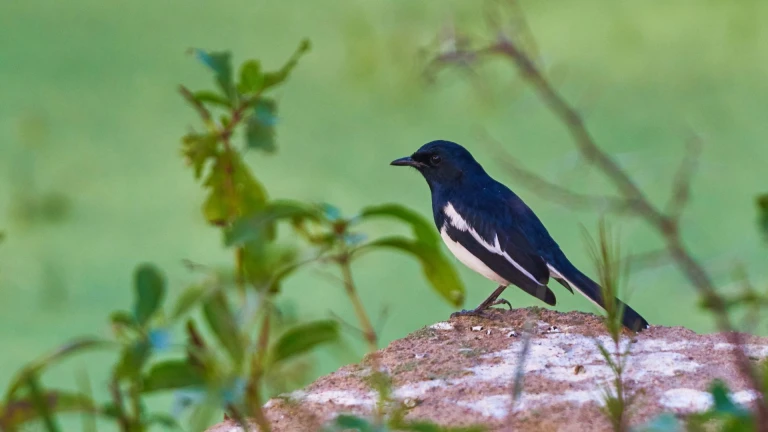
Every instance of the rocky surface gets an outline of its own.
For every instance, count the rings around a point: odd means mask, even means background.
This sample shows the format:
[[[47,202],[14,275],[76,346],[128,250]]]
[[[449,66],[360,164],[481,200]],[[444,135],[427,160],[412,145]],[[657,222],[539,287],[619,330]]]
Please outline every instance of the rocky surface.
[[[482,424],[491,430],[592,431],[609,430],[609,425],[600,409],[606,390],[611,388],[613,374],[597,347],[598,341],[613,351],[613,345],[599,317],[579,312],[563,313],[536,308],[508,311],[496,310],[489,315],[491,319],[464,317],[434,324],[393,342],[379,353],[380,365],[392,376],[394,397],[408,408],[407,419],[428,419],[440,424],[452,426]],[[728,383],[737,402],[748,403],[754,398],[732,363],[731,347],[720,334],[700,335],[684,328],[654,326],[638,335],[625,334],[621,349],[630,348],[624,383],[636,397],[632,407],[632,424],[641,424],[660,413],[669,412],[682,416],[707,409],[711,402],[707,389],[713,379],[720,378]],[[378,399],[365,379],[370,375],[371,366],[369,357],[360,364],[346,366],[303,389],[267,403],[267,413],[277,431],[314,431],[340,413],[370,414]],[[768,339],[748,336],[745,348],[754,361],[768,356]],[[513,403],[512,390],[521,360],[524,377],[522,395]],[[228,422],[211,427],[208,431],[233,432],[240,429]],[[522,330],[527,322],[531,327],[529,349],[523,361],[521,354],[527,337]]]

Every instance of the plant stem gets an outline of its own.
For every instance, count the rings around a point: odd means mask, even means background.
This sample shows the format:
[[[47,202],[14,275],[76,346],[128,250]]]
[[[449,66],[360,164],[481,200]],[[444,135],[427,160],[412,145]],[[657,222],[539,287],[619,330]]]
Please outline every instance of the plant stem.
[[[375,419],[377,424],[382,425],[384,422],[386,411],[386,404],[390,396],[389,384],[387,382],[388,378],[385,372],[381,370],[380,366],[378,348],[378,339],[377,334],[365,309],[360,298],[352,276],[349,251],[345,250],[337,259],[339,265],[341,270],[343,284],[347,295],[352,303],[359,322],[362,328],[363,335],[368,345],[369,357],[372,370],[371,377],[374,388],[379,392],[379,398],[375,412]]]
[[[235,252],[235,282],[239,292],[241,296],[241,300],[245,305],[246,297],[246,290],[245,275],[243,263],[245,251],[243,247],[238,247]]]
[[[116,411],[118,423],[122,432],[131,432],[131,423],[130,419],[126,414],[122,396],[117,379],[113,377],[112,381],[109,386],[110,391]]]
[[[139,425],[143,422],[141,422],[142,413],[140,387],[140,382],[137,381],[141,379],[138,375],[135,382],[131,383],[129,391],[131,406],[134,414],[135,420],[134,424]]]
[[[49,406],[49,400],[41,389],[38,379],[36,375],[30,374],[27,378],[27,385],[33,405],[42,419],[48,432],[59,432],[60,429],[54,418]]]
[[[375,353],[378,349],[378,344],[377,335],[366,312],[359,296],[352,276],[349,255],[345,253],[338,259],[338,263],[341,269],[343,282],[346,293],[352,303],[359,322],[360,322],[368,347],[370,353]]]
[[[251,374],[247,388],[247,403],[250,410],[262,432],[270,432],[271,426],[264,412],[263,408],[261,390],[261,383],[264,371],[264,363],[269,344],[269,339],[271,323],[271,314],[268,300],[262,302],[263,317],[256,349],[252,356],[251,367]]]

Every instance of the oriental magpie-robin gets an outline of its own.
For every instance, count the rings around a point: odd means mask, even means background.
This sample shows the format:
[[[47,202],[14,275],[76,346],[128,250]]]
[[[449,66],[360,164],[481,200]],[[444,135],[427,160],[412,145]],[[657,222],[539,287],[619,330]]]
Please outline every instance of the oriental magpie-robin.
[[[489,176],[482,167],[465,148],[453,142],[439,140],[427,143],[410,156],[394,160],[390,165],[414,167],[424,176],[431,190],[434,221],[449,250],[464,264],[481,275],[499,284],[498,288],[474,310],[461,312],[457,314],[477,314],[494,305],[510,303],[498,297],[510,283],[550,305],[556,305],[555,295],[547,285],[551,276],[572,293],[574,288],[599,307],[603,308],[604,302],[600,286],[572,264],[535,214],[515,193]],[[634,332],[648,327],[647,321],[634,310],[617,299],[618,310],[623,310],[623,325]]]

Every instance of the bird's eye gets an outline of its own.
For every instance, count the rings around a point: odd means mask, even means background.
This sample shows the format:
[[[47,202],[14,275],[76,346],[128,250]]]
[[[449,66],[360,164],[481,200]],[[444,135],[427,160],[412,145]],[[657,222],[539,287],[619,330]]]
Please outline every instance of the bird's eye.
[[[441,162],[441,158],[439,155],[435,154],[436,155],[432,155],[430,159],[432,165],[436,166],[437,165]]]

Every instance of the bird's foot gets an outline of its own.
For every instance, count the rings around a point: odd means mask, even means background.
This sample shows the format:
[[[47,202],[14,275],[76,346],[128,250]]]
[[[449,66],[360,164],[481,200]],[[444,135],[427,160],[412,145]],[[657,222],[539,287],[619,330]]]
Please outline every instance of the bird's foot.
[[[512,310],[513,308],[511,304],[508,300],[501,298],[499,298],[497,299],[489,305],[489,307],[498,305],[503,304],[507,305],[509,308],[509,310]]]
[[[466,316],[473,316],[485,318],[488,318],[487,314],[485,309],[475,309],[469,310],[465,309],[460,311],[455,312],[450,315],[451,318],[454,318]]]
[[[470,310],[465,309],[451,314],[451,318],[454,318],[464,316],[475,316],[489,319],[491,318],[487,313],[490,307],[503,304],[508,306],[511,311],[512,309],[512,304],[507,300],[502,298],[498,298],[489,304],[485,306],[481,305],[480,307]]]

